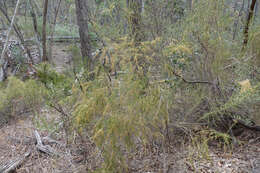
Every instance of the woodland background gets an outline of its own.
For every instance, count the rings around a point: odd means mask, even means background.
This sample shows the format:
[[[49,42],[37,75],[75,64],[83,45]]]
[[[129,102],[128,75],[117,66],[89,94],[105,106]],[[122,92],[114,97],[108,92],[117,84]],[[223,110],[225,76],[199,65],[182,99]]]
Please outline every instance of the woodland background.
[[[259,0],[0,0],[0,128],[0,173],[14,171],[19,172],[164,172],[260,172],[260,23]]]

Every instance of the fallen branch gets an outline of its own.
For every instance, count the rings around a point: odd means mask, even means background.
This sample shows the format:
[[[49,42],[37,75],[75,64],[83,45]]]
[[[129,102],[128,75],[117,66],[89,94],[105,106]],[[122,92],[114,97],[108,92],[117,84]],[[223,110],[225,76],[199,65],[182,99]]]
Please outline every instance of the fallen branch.
[[[18,158],[15,158],[17,159],[11,161],[7,164],[2,167],[0,167],[0,173],[8,173],[13,171],[24,162],[26,158],[30,156],[31,152],[32,151],[29,151],[27,152],[22,156]]]
[[[48,145],[43,145],[41,138],[38,132],[35,130],[34,132],[37,142],[36,148],[40,151],[45,153],[51,155],[61,156],[61,154],[59,153],[54,149],[50,146]]]
[[[79,39],[79,37],[67,36],[62,36],[58,37],[53,37],[53,40],[51,41],[56,42],[79,42],[80,37]],[[30,44],[34,43],[35,42],[35,38],[31,38],[33,39],[27,39],[26,38],[25,43]],[[50,40],[52,39],[51,37],[47,37],[46,40]]]
[[[173,75],[174,75],[182,80],[183,82],[191,84],[205,84],[214,85],[214,83],[209,81],[191,81],[187,80],[182,76],[178,74],[178,73],[173,70],[172,71]]]
[[[47,143],[53,143],[57,144],[61,146],[65,146],[66,145],[62,143],[49,137],[50,136],[47,136],[42,138],[44,142],[45,141],[47,141],[43,143],[49,142]]]

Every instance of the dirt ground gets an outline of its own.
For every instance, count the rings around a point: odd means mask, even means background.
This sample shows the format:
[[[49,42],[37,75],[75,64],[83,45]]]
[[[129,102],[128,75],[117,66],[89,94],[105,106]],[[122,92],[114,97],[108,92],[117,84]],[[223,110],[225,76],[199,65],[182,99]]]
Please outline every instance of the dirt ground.
[[[51,142],[43,137],[48,136],[48,131],[41,129],[37,129],[33,122],[33,115],[24,115],[18,120],[14,120],[0,129],[0,165],[4,165],[22,156],[29,151],[31,152],[30,156],[26,158],[22,166],[17,169],[17,173],[56,173],[61,172],[65,173],[88,172],[101,164],[102,159],[96,155],[95,147],[90,143],[81,143],[81,141],[75,138],[72,144],[66,145],[66,141],[64,132],[54,135],[55,142]],[[250,131],[245,131],[238,139],[243,141],[243,145],[240,145],[231,150],[224,151],[222,148],[212,145],[207,152],[207,157],[203,156],[198,147],[187,143],[178,147],[170,146],[168,147],[167,151],[162,152],[154,144],[152,152],[144,154],[141,148],[136,154],[136,158],[132,159],[129,163],[132,172],[153,173],[167,172],[168,173],[189,173],[193,172],[214,173],[250,173],[255,169],[255,173],[259,173],[260,159],[260,134]],[[61,156],[50,155],[38,151],[35,144],[36,140],[34,134],[35,129],[38,131],[45,145],[49,145],[57,151]],[[52,115],[46,111],[41,114],[48,116],[48,121],[55,121],[57,115]]]

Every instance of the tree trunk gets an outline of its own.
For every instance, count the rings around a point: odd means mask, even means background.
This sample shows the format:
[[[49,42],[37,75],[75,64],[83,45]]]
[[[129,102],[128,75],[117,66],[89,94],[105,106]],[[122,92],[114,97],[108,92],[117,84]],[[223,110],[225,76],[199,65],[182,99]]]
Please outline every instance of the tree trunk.
[[[193,0],[187,0],[187,6],[189,10],[192,10],[193,2]]]
[[[141,20],[142,4],[142,0],[128,0],[127,3],[129,4],[127,4],[129,11],[129,20],[128,18],[130,34],[131,38],[135,41],[136,44],[140,43],[143,39],[143,34],[141,28]]]
[[[249,11],[246,23],[244,30],[244,38],[243,45],[243,49],[247,46],[249,34],[249,28],[253,15],[256,2],[256,0],[252,0]]]
[[[39,57],[42,58],[42,54],[43,50],[42,52],[41,38],[40,34],[38,30],[38,26],[36,13],[34,8],[32,0],[29,1],[30,5],[30,13],[32,18],[33,26],[35,37],[35,41],[36,41],[39,54]],[[39,60],[42,61],[42,59]]]
[[[76,10],[77,19],[77,23],[79,28],[80,41],[81,45],[81,49],[82,59],[84,67],[91,71],[93,68],[91,53],[91,46],[89,33],[88,26],[88,5],[89,1],[87,0],[75,0]]]
[[[56,24],[57,20],[57,18],[59,11],[61,3],[62,0],[59,0],[59,1],[56,7],[52,7],[54,8],[54,18],[52,23],[51,24],[51,37],[49,45],[49,57],[52,61],[52,55],[53,39],[55,31]]]
[[[47,18],[48,4],[48,0],[45,0],[44,5],[43,14],[43,18],[42,33],[42,39],[43,55],[42,60],[44,61],[48,61],[47,53],[47,49],[46,36],[47,38],[46,33],[46,28]]]

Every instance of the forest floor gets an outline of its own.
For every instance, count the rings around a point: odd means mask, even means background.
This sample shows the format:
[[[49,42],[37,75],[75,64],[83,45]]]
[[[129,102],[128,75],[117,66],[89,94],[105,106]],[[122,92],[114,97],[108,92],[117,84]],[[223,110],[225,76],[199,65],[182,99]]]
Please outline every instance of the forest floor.
[[[82,142],[76,134],[72,134],[72,139],[67,139],[64,130],[49,136],[52,125],[59,122],[60,116],[52,110],[44,109],[37,115],[29,114],[23,114],[17,119],[11,121],[0,129],[0,167],[22,156],[30,150],[30,155],[25,159],[23,165],[17,168],[17,173],[79,173],[89,172],[102,164],[102,159],[94,144],[89,141]],[[129,160],[130,172],[151,173],[189,173],[193,172],[214,173],[251,173],[253,169],[256,173],[260,173],[260,133],[248,130],[246,130],[236,139],[242,142],[232,149],[220,147],[212,143],[207,149],[202,146],[189,142],[181,142],[177,146],[177,143],[183,139],[176,139],[174,144],[168,145],[164,151],[161,151],[161,147],[155,144],[150,148],[149,152],[143,148],[139,148],[136,154],[136,157]],[[57,72],[62,72],[67,68],[71,58],[64,45],[55,45],[53,49],[53,62],[56,66]],[[36,147],[35,131],[38,130],[44,144],[52,147],[59,155],[51,155],[44,153],[38,151]],[[68,145],[66,141],[72,141]],[[259,166],[258,170],[255,168]]]

